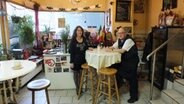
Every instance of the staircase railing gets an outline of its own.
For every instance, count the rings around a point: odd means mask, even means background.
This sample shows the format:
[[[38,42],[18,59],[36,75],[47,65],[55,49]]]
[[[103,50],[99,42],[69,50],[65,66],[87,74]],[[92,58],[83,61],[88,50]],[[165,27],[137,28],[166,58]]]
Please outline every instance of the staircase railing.
[[[162,44],[153,51],[146,57],[148,61],[149,59],[153,54],[154,56],[153,57],[152,70],[151,80],[150,93],[150,97],[149,95],[150,99],[151,100],[152,100],[153,94],[153,87],[154,79],[155,67],[156,55],[158,51],[166,45],[173,39],[184,31],[183,28],[182,30],[175,35],[174,35]]]

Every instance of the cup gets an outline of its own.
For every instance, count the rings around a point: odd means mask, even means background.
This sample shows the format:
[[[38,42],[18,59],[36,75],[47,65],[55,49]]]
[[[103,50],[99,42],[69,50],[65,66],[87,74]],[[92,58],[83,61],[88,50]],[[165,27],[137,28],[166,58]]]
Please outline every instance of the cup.
[[[97,52],[100,52],[100,48],[101,48],[98,44],[97,48]]]

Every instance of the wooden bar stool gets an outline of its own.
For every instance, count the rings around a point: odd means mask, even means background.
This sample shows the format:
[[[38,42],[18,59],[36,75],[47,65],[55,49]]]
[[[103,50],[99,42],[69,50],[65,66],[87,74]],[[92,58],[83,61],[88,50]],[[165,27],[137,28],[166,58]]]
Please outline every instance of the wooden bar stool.
[[[90,87],[91,93],[91,94],[93,102],[94,102],[94,97],[95,99],[94,94],[95,96],[94,91],[94,87],[95,83],[94,85],[95,75],[97,74],[94,74],[93,69],[89,67],[87,63],[83,64],[82,64],[81,68],[82,66],[82,73],[81,77],[79,90],[78,95],[78,100],[80,98],[83,86],[85,86],[85,91],[87,91],[88,83],[88,79],[91,83],[90,82],[91,87],[90,85],[91,89]]]
[[[113,68],[101,68],[98,72],[99,76],[97,90],[97,94],[95,100],[95,104],[99,103],[98,102],[98,97],[102,95],[102,94],[106,96],[108,96],[109,104],[112,104],[112,96],[116,95],[117,99],[117,103],[115,104],[120,104],[119,92],[118,89],[117,85],[116,76],[117,70]]]
[[[27,86],[28,90],[32,91],[32,104],[35,104],[35,91],[45,90],[47,102],[47,104],[50,104],[49,100],[48,89],[47,89],[50,85],[51,84],[49,80],[45,79],[40,79],[32,81],[30,83],[29,82]]]

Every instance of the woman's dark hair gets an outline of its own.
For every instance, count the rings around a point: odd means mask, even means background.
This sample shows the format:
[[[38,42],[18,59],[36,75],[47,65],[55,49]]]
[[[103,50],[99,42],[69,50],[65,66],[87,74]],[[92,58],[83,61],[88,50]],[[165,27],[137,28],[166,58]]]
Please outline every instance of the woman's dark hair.
[[[76,39],[77,35],[77,30],[79,27],[82,31],[82,37],[85,38],[84,35],[84,30],[81,26],[77,26],[74,30],[72,37],[72,39],[70,40],[72,40]]]

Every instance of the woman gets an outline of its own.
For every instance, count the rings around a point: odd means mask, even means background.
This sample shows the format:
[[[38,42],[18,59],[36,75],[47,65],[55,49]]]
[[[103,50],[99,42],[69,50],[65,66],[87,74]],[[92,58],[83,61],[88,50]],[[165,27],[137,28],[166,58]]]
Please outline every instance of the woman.
[[[81,71],[81,65],[85,63],[86,63],[85,56],[85,52],[88,48],[88,46],[85,38],[84,37],[84,31],[82,27],[81,26],[77,26],[74,31],[73,34],[70,44],[69,50],[70,56],[70,66],[71,68],[74,72],[74,80],[76,87],[76,94],[78,94],[80,80],[81,74],[80,69]]]

